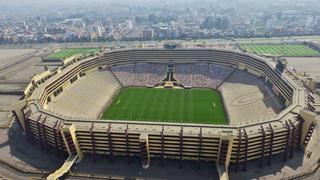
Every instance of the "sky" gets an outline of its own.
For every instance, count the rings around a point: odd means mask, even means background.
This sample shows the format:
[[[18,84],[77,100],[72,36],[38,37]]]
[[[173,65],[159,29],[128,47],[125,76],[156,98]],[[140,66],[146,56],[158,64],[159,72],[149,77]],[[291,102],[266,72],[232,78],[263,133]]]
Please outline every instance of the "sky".
[[[131,4],[137,6],[142,5],[146,6],[151,5],[175,4],[179,3],[186,4],[194,2],[198,2],[200,4],[205,4],[205,2],[218,2],[215,4],[219,5],[225,3],[240,2],[250,2],[250,4],[276,4],[280,2],[282,4],[287,2],[289,6],[290,5],[294,5],[296,3],[300,4],[302,2],[306,4],[312,4],[319,3],[320,5],[320,0],[0,0],[0,10],[2,5],[3,7],[10,6],[23,6],[42,7],[40,6],[56,7],[58,8],[62,6],[73,5],[83,6],[92,5],[107,5],[111,3],[114,4],[129,5]]]
[[[127,3],[125,2],[132,3],[148,3],[156,1],[154,0],[0,0],[0,3],[9,4],[33,4],[35,3],[40,4],[63,3],[85,3],[83,2],[90,3],[101,3],[118,2]],[[267,0],[269,1],[264,1],[267,2],[273,1],[276,2],[285,2],[287,1],[288,3],[297,2],[320,2],[320,0]],[[185,2],[200,1],[202,0],[166,0],[169,2]],[[256,2],[260,0],[233,0],[231,1],[238,2]],[[223,2],[225,0],[220,0],[220,2]],[[155,0],[158,1],[162,1],[163,3],[163,0]],[[227,0],[229,1],[231,0]]]

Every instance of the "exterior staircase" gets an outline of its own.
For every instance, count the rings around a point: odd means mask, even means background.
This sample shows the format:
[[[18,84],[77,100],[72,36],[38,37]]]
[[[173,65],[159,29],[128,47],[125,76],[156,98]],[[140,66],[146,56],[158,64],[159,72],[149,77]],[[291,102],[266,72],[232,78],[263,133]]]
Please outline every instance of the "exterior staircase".
[[[78,155],[70,155],[63,165],[57,170],[55,172],[50,174],[47,178],[47,180],[56,180],[58,179],[68,172],[73,165],[76,161],[78,157]]]

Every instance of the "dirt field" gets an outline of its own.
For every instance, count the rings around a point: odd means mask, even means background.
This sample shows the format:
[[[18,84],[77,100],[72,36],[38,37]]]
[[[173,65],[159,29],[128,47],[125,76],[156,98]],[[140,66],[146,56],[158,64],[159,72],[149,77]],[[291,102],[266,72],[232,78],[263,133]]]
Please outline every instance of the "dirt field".
[[[320,75],[320,57],[300,57],[298,58],[286,58],[288,62],[288,66],[292,67],[299,73],[307,72]]]
[[[8,58],[9,59],[13,59],[25,54],[33,51],[33,49],[0,49],[0,63],[2,64],[7,63]]]

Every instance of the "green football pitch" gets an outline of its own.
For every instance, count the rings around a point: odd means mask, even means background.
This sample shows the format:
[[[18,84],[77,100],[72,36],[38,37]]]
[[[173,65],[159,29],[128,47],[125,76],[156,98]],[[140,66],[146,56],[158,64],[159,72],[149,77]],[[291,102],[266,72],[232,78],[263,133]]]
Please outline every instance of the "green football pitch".
[[[320,56],[320,52],[316,50],[312,49],[307,46],[300,44],[287,44],[289,45],[283,44],[244,44],[239,46],[243,49],[249,52],[255,53],[259,55],[263,55],[282,56],[294,57],[313,56]]]
[[[65,59],[77,54],[86,55],[99,52],[100,50],[100,48],[67,48],[52,54],[47,57],[48,60],[56,60]]]
[[[164,122],[185,123],[214,124],[227,124],[227,121],[223,105],[220,94],[216,91],[209,89],[163,89],[141,88],[124,88],[114,99],[110,106],[104,113],[102,118],[105,119],[117,120],[136,121]]]

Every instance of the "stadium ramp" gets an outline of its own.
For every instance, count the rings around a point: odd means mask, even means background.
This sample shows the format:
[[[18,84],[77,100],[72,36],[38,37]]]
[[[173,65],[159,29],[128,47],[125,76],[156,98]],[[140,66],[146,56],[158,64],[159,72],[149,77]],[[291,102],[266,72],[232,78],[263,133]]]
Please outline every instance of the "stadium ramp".
[[[63,175],[69,171],[72,166],[76,161],[78,159],[78,155],[72,155],[74,154],[70,155],[63,165],[53,173],[50,174],[47,178],[47,180],[56,180],[63,176]]]

